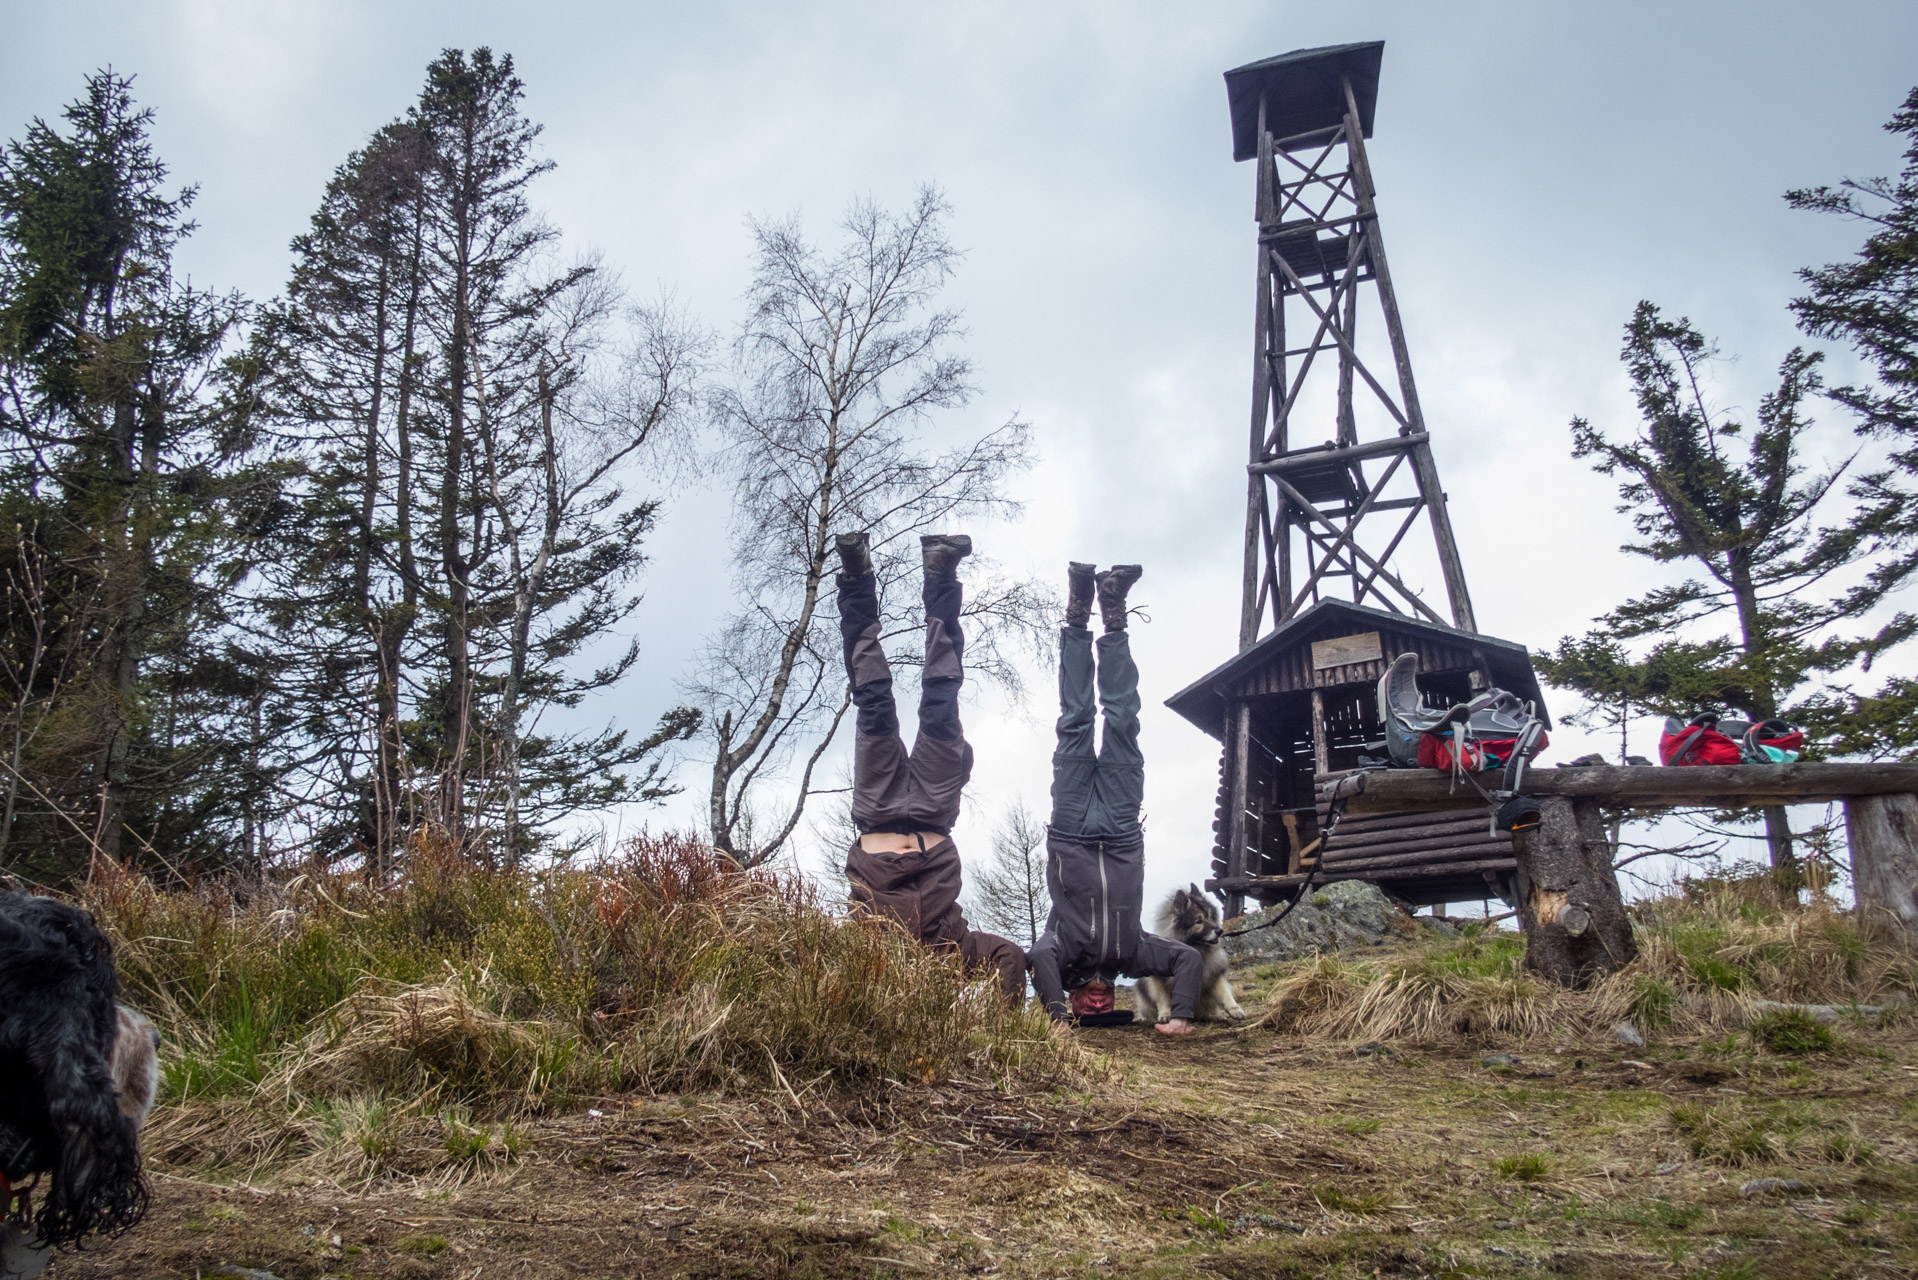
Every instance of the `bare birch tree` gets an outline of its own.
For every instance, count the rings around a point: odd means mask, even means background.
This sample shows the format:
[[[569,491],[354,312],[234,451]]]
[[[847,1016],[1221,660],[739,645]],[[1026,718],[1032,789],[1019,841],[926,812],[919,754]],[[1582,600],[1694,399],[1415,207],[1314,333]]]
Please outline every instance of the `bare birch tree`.
[[[1035,945],[1050,913],[1050,897],[1046,878],[1045,823],[1020,799],[1006,812],[994,834],[992,851],[985,865],[968,868],[966,877],[973,899],[969,913],[978,927],[1009,937],[1028,949]]]
[[[813,793],[813,775],[850,706],[833,614],[821,605],[835,532],[869,531],[896,663],[916,661],[914,612],[901,608],[915,579],[916,536],[1013,512],[1004,481],[1028,464],[1028,428],[1016,418],[977,438],[940,448],[933,416],[966,405],[973,393],[970,362],[955,349],[962,334],[958,313],[938,305],[960,255],[944,232],[948,206],[929,186],[901,213],[856,201],[842,221],[840,242],[829,255],[813,247],[794,218],[752,223],[756,252],[748,317],[736,344],[737,376],[716,400],[722,459],[733,477],[734,570],[741,607],[710,640],[690,691],[703,707],[713,757],[708,820],[714,846],[742,866],[762,863],[786,847]],[[1050,611],[1049,596],[1031,583],[994,581],[976,557],[968,572],[969,670],[1016,685],[1017,670],[1002,645],[1033,630]]]

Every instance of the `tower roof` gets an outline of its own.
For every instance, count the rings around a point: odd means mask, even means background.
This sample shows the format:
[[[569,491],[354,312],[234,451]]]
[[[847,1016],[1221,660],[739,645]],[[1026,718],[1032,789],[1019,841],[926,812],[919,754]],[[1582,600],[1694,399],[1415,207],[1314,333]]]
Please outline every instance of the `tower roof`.
[[[1383,40],[1296,50],[1225,72],[1236,162],[1257,156],[1259,103],[1262,95],[1266,101],[1267,128],[1277,139],[1336,126],[1343,119],[1345,106],[1340,77],[1350,77],[1364,138],[1371,138],[1383,44]]]

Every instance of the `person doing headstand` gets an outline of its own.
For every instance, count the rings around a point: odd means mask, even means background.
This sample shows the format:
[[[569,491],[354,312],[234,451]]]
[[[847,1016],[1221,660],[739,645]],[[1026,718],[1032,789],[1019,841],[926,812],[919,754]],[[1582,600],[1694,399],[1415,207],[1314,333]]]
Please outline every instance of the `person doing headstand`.
[[[1016,1007],[1025,996],[1025,954],[1006,938],[970,929],[961,911],[962,865],[951,835],[972,766],[972,751],[963,734],[957,702],[963,679],[962,587],[957,576],[958,563],[972,551],[969,537],[938,535],[922,537],[926,631],[917,734],[910,752],[901,738],[890,665],[881,645],[879,604],[866,533],[837,536],[841,567],[837,586],[844,657],[856,713],[852,818],[860,834],[846,860],[854,914],[891,918],[928,947],[956,950],[969,970],[994,970],[1005,1002]]]
[[[1156,1027],[1169,1035],[1190,1032],[1201,985],[1202,961],[1196,949],[1143,931],[1143,757],[1139,744],[1138,672],[1128,646],[1126,593],[1143,573],[1138,565],[1120,565],[1097,575],[1092,565],[1071,563],[1066,624],[1061,630],[1059,671],[1061,711],[1056,730],[1047,872],[1052,905],[1046,929],[1030,953],[1034,989],[1055,1020],[1110,1011],[1112,983],[1116,976],[1168,978],[1171,988],[1170,1018]],[[1095,644],[1088,625],[1095,594],[1105,631]],[[1098,705],[1105,721],[1095,754],[1095,670]]]

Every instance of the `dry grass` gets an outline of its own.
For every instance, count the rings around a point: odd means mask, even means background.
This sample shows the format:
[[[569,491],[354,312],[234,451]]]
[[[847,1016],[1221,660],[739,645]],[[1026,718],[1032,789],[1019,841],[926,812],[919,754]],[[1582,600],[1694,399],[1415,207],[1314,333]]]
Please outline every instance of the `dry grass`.
[[[1918,1274],[1917,1069],[1901,1029],[1848,1031],[1856,1052],[1781,1058],[1751,1051],[1734,1035],[1724,1051],[1654,1045],[1646,1071],[1620,1046],[1583,1046],[1562,1055],[1528,1050],[1519,1071],[1484,1070],[1466,1042],[1369,1057],[1240,1027],[1212,1027],[1176,1040],[1139,1027],[1084,1033],[1123,1065],[1090,1094],[1000,1091],[963,1082],[893,1091],[890,1114],[826,1099],[806,1117],[775,1109],[764,1092],[634,1100],[597,1118],[578,1112],[528,1118],[525,1152],[461,1180],[271,1179],[237,1188],[221,1177],[156,1178],[157,1209],[136,1233],[58,1262],[65,1279],[211,1275],[230,1262],[288,1277],[414,1280],[505,1272],[531,1280],[634,1274],[684,1280],[739,1276],[872,1280],[887,1276],[990,1275],[1011,1280],[1137,1276],[1171,1280],[1410,1277],[1785,1280]],[[426,1133],[383,1160],[434,1159]],[[1795,1180],[1796,1189],[1747,1196],[1740,1187],[1756,1179]]]
[[[503,1273],[532,1280],[609,1275],[874,1280],[884,1276],[987,1275],[1013,1280],[1139,1276],[1170,1280],[1409,1277],[1760,1280],[1918,1275],[1918,1061],[1906,1027],[1842,1027],[1839,1051],[1780,1054],[1745,1032],[1656,1039],[1648,1048],[1571,1041],[1525,1048],[1522,1065],[1487,1067],[1472,1037],[1361,1057],[1332,1042],[1232,1025],[1166,1038],[1143,1026],[1077,1033],[1115,1066],[1085,1089],[997,1087],[972,1055],[936,1086],[819,1083],[785,1069],[807,1105],[796,1108],[770,1073],[728,1088],[589,1101],[599,1115],[547,1101],[407,1111],[413,1101],[378,1085],[430,1067],[433,1082],[491,1077],[520,1088],[510,1027],[579,1025],[564,1005],[522,1006],[500,971],[440,957],[387,979],[333,1016],[365,1035],[411,1036],[390,1061],[317,1036],[335,1000],[278,1039],[269,1066],[292,1069],[310,1048],[315,1098],[296,1094],[296,1114],[256,1084],[162,1108],[172,1147],[157,1151],[156,1208],[136,1232],[57,1261],[63,1280],[212,1275],[232,1263],[287,1277],[410,1280]],[[1741,985],[1781,958],[1721,953],[1790,923],[1778,914],[1677,905],[1667,927],[1732,922],[1716,942],[1682,939],[1678,954],[1730,965]],[[1389,957],[1461,983],[1511,977],[1512,949],[1486,939]],[[1867,948],[1848,983],[1808,970],[1795,994],[1868,993],[1893,957]],[[271,1177],[235,1179],[216,1159],[269,1164]],[[627,1044],[631,1029],[577,1034],[585,1045]],[[220,1127],[227,1114],[262,1146],[242,1147]],[[1696,981],[1665,971],[1678,1007]],[[576,942],[589,966],[599,944],[588,930]],[[1501,1002],[1486,995],[1476,1016],[1491,1019]],[[258,992],[282,991],[250,968]],[[355,912],[368,903],[326,890]]]
[[[1747,1026],[1762,1001],[1848,1005],[1907,1000],[1918,987],[1918,958],[1908,946],[1864,929],[1852,914],[1821,904],[1797,910],[1768,905],[1769,887],[1746,878],[1691,881],[1674,895],[1634,907],[1638,959],[1588,991],[1568,991],[1522,970],[1523,940],[1513,935],[1481,934],[1457,940],[1416,944],[1354,959],[1324,956],[1298,963],[1275,987],[1263,1023],[1277,1031],[1345,1039],[1393,1039],[1429,1043],[1451,1038],[1524,1041],[1543,1035],[1598,1034],[1625,1020],[1648,1032],[1687,1035]]]
[[[1080,1083],[1092,1057],[1049,1033],[1042,1013],[1006,1010],[951,957],[932,953],[885,924],[843,920],[796,877],[723,871],[711,851],[679,838],[641,838],[605,866],[513,875],[477,871],[429,840],[416,847],[404,883],[380,893],[351,878],[304,876],[239,895],[230,885],[170,893],[134,876],[96,876],[84,899],[112,936],[130,995],[163,1029],[167,1107],[155,1118],[152,1149],[178,1162],[221,1165],[310,1165],[332,1177],[481,1169],[513,1160],[512,1121],[626,1092],[761,1091],[777,1106],[804,1109],[808,1096],[848,1095],[958,1076],[1027,1084]]]

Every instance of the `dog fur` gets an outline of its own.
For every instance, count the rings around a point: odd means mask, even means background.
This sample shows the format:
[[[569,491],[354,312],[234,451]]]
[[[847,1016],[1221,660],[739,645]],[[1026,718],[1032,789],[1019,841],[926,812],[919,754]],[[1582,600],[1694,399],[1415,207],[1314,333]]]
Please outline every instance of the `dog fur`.
[[[110,1065],[121,1111],[133,1121],[136,1131],[142,1128],[156,1100],[159,1081],[158,1050],[161,1044],[159,1033],[144,1015],[125,1005],[116,1005],[116,1031]]]
[[[23,1181],[37,1181],[37,1205],[21,1194],[5,1206],[0,1235],[0,1276],[34,1276],[53,1246],[74,1244],[90,1234],[122,1232],[139,1220],[148,1203],[148,1190],[141,1172],[137,1135],[157,1093],[157,1035],[145,1017],[116,1003],[118,985],[109,941],[87,913],[64,903],[20,892],[0,893],[0,1171],[17,1189]]]
[[[1155,919],[1153,932],[1160,936],[1192,947],[1202,955],[1201,992],[1195,1009],[1198,1020],[1237,1020],[1248,1016],[1235,999],[1228,976],[1229,961],[1221,942],[1221,913],[1216,903],[1195,884],[1178,890],[1163,902]],[[1153,1022],[1165,1021],[1171,1014],[1171,992],[1168,982],[1158,977],[1145,977],[1137,983],[1136,996],[1140,1017]]]

